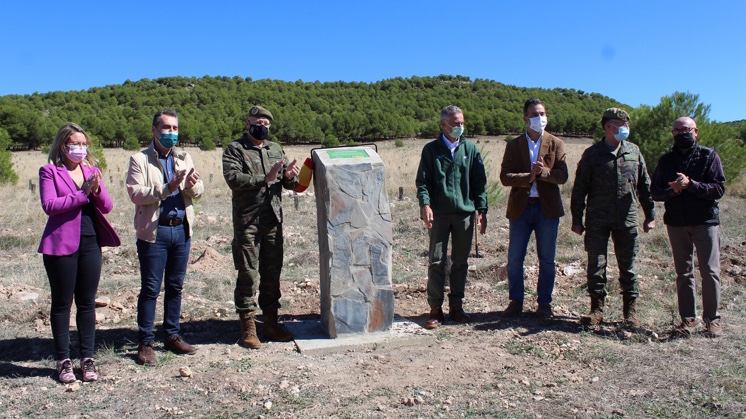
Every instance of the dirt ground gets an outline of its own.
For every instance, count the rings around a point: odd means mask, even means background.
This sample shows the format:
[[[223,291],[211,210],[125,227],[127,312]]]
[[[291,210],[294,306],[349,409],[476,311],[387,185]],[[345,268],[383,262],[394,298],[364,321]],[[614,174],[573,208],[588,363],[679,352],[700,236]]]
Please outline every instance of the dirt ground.
[[[474,320],[467,326],[448,322],[430,335],[405,343],[393,341],[311,354],[300,352],[294,343],[265,342],[259,351],[238,346],[239,326],[232,299],[235,274],[230,253],[230,195],[214,187],[213,197],[201,203],[182,304],[182,331],[186,340],[200,348],[194,356],[180,356],[158,349],[158,366],[148,367],[136,365],[136,308],[139,289],[139,271],[131,228],[131,204],[117,194],[112,221],[123,236],[122,247],[104,250],[104,269],[98,297],[103,305],[97,309],[97,363],[100,374],[99,382],[62,385],[53,379],[53,346],[49,323],[49,292],[40,257],[35,252],[41,225],[36,197],[12,216],[1,215],[0,246],[6,257],[0,259],[0,417],[86,417],[95,418],[146,417],[384,418],[477,417],[609,418],[616,417],[746,417],[746,236],[742,227],[744,200],[733,196],[723,201],[722,307],[725,336],[714,340],[696,334],[686,339],[670,339],[669,332],[678,319],[670,254],[664,227],[644,236],[638,262],[642,295],[639,301],[643,331],[621,328],[621,305],[614,262],[610,263],[606,323],[595,329],[583,329],[577,319],[588,311],[582,240],[571,234],[564,218],[560,227],[553,319],[543,320],[529,313],[536,308],[534,284],[538,269],[532,240],[526,262],[526,315],[508,320],[500,315],[508,303],[505,270],[508,228],[500,207],[491,213],[488,234],[479,238],[481,258],[471,257],[464,307]],[[313,197],[305,197],[297,210],[292,210],[292,200],[286,200],[285,253],[280,314],[285,322],[319,318],[319,274]],[[423,325],[427,315],[425,254],[427,234],[417,216],[417,203],[409,195],[402,201],[391,200],[395,241],[392,264],[396,315]],[[160,322],[161,305],[155,321]]]
[[[436,330],[432,337],[411,345],[387,344],[366,345],[310,357],[298,351],[294,343],[267,343],[259,350],[247,350],[237,345],[238,323],[229,301],[209,301],[185,295],[182,324],[185,338],[200,348],[195,356],[177,356],[159,350],[159,365],[151,368],[135,365],[135,321],[137,290],[133,287],[101,296],[108,304],[97,309],[100,378],[98,383],[80,383],[64,386],[52,381],[52,362],[46,358],[51,345],[48,322],[41,309],[33,319],[33,333],[0,342],[3,352],[0,377],[0,416],[101,417],[513,417],[706,417],[711,416],[744,417],[744,370],[718,383],[728,395],[728,385],[734,397],[715,399],[690,391],[713,380],[711,368],[694,369],[687,359],[698,358],[696,364],[718,362],[733,356],[742,357],[744,324],[741,318],[728,318],[728,335],[738,338],[669,340],[662,330],[639,334],[623,330],[614,321],[597,330],[585,330],[576,322],[582,304],[565,304],[561,294],[568,288],[562,284],[582,274],[578,266],[559,264],[556,318],[544,321],[529,314],[516,319],[504,320],[499,314],[507,301],[504,294],[494,291],[504,280],[504,268],[495,265],[474,276],[468,284],[466,310],[474,315],[472,325],[447,324]],[[289,310],[282,312],[286,321],[318,317],[318,280],[310,279],[282,284]],[[230,242],[228,237],[213,237],[195,245],[189,273],[223,274],[231,259],[223,252]],[[425,291],[423,282],[396,284],[396,314],[421,324],[425,319]],[[724,281],[730,285],[725,295],[743,294],[746,275],[746,244],[723,248]],[[107,266],[118,267],[111,275],[131,278],[138,269],[115,249],[105,252]],[[0,288],[0,299],[12,304],[28,294],[45,291],[16,285]],[[481,251],[488,254],[497,250],[486,247]]]

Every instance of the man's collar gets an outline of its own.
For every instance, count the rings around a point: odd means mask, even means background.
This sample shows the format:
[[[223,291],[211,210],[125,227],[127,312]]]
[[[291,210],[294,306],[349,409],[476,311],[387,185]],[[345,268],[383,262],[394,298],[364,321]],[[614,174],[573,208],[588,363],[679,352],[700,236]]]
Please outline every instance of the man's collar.
[[[261,143],[257,145],[255,141],[248,135],[250,134],[245,134],[242,138],[246,146],[260,148],[268,147],[267,140],[263,140]]]
[[[447,147],[450,150],[456,149],[460,144],[460,138],[455,141],[456,142],[451,142],[449,138],[444,134],[446,133],[442,133],[442,139],[443,145]]]
[[[544,131],[540,134],[537,140],[535,141],[532,139],[531,138],[527,129],[525,133],[526,139],[536,144],[542,141],[544,133]]]

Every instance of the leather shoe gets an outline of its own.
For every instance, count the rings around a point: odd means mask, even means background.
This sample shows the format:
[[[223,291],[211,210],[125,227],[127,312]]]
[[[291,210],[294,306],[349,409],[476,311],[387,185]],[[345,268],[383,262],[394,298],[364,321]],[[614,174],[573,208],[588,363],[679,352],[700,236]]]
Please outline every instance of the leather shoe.
[[[550,303],[546,303],[544,304],[539,304],[537,309],[536,311],[536,315],[543,318],[548,319],[553,317],[553,309],[551,304]]]
[[[511,300],[508,306],[503,312],[502,316],[507,317],[512,317],[521,315],[523,311],[523,303],[518,301]]]
[[[138,347],[138,351],[137,362],[142,365],[148,365],[152,366],[156,365],[156,354],[153,347],[153,343],[152,341],[146,344],[140,344]]]
[[[705,319],[705,324],[704,328],[703,333],[705,337],[714,338],[720,337],[724,334],[722,326],[719,322],[712,322]]]
[[[434,329],[438,327],[444,323],[444,314],[441,307],[432,307],[430,312],[429,317],[424,327],[427,329]]]
[[[469,315],[464,311],[462,307],[450,307],[449,312],[449,316],[452,321],[463,324],[470,323],[471,319]]]
[[[182,337],[178,335],[173,335],[166,339],[164,345],[164,349],[169,350],[177,354],[184,354],[191,355],[197,352],[197,348],[191,345],[184,341]]]

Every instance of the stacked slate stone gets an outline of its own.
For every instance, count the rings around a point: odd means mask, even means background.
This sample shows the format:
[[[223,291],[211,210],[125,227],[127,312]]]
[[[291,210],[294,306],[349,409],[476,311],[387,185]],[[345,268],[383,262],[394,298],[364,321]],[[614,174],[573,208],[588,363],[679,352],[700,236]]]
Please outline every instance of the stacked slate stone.
[[[391,279],[392,237],[391,214],[385,187],[386,172],[383,161],[372,149],[365,147],[353,147],[341,149],[323,149],[314,151],[314,184],[317,200],[320,266],[320,304],[322,326],[331,338],[335,338],[340,334],[368,333],[389,330],[393,322],[394,306],[394,296]]]

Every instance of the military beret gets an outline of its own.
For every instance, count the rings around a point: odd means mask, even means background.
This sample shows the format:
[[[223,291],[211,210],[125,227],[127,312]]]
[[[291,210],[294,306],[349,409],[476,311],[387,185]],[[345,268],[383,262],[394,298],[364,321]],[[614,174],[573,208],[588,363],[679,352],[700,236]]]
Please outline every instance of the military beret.
[[[252,107],[251,107],[248,113],[249,118],[250,117],[254,117],[259,118],[263,117],[268,119],[272,122],[273,121],[273,117],[270,111],[260,106],[254,106]]]
[[[630,118],[628,113],[622,109],[618,108],[607,108],[604,112],[601,119],[606,119],[611,120],[615,119],[624,121],[629,123]]]

